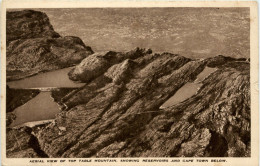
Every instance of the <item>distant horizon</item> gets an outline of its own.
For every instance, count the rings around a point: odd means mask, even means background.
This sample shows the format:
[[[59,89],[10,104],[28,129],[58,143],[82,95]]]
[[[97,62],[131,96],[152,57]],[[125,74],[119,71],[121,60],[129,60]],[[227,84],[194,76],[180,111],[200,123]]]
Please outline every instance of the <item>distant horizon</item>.
[[[76,36],[82,39],[86,46],[90,46],[94,52],[115,51],[128,51],[137,47],[146,49],[150,48],[155,52],[168,52],[181,55],[192,58],[205,58],[220,55],[228,56],[238,58],[250,58],[250,25],[249,8],[214,8],[172,7],[164,8],[47,8],[8,9],[7,11],[26,10],[31,10],[40,11],[46,13],[49,18],[54,30],[62,36]]]

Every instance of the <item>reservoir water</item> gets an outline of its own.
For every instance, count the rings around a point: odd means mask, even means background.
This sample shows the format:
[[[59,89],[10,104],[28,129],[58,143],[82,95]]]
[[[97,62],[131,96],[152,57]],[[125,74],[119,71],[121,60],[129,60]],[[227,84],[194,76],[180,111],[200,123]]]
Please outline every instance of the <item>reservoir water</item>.
[[[209,75],[218,69],[215,68],[205,67],[205,69],[198,75],[197,76],[196,81],[195,79],[195,84],[197,82],[198,83],[202,81]]]
[[[23,89],[37,88],[54,87],[60,87],[58,88],[65,87],[80,87],[84,85],[84,83],[80,83],[74,82],[68,78],[68,72],[73,68],[71,67],[67,68],[66,68],[48,72],[44,73],[37,74],[37,75],[20,80],[9,82],[7,82],[7,84],[10,88]]]
[[[29,101],[25,104],[19,107],[14,110],[14,114],[16,115],[16,119],[13,122],[10,127],[12,127],[28,122],[38,121],[42,120],[53,119],[55,116],[59,111],[59,107],[57,103],[53,101],[53,98],[51,98],[51,92],[42,92],[39,94],[31,100]]]
[[[21,125],[25,123],[30,122],[38,124],[39,121],[46,120],[54,119],[56,114],[60,111],[59,105],[55,102],[51,96],[51,92],[41,91],[37,96],[33,98],[22,106],[16,108],[13,113],[16,115],[16,118],[10,126],[13,127]],[[44,73],[41,73],[37,75],[17,81],[7,82],[7,85],[11,88],[20,89],[41,88],[50,87],[54,88],[71,87],[80,87],[84,85],[84,83],[80,83],[74,82],[69,79],[67,74],[72,68],[67,68]]]
[[[218,69],[214,68],[205,67],[205,68],[198,76],[197,74],[197,79],[193,82],[189,82],[187,83],[183,86],[170,98],[160,107],[161,109],[172,106],[185,100],[191,97],[196,94],[196,93],[202,85],[201,81],[202,81],[208,76],[212,73]]]

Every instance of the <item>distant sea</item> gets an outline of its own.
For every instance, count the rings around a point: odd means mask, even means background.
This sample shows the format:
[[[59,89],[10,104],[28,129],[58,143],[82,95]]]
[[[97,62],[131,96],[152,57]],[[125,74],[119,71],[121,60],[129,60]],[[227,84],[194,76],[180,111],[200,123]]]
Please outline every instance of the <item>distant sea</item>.
[[[181,54],[187,57],[198,58],[203,58],[215,56],[221,54],[226,56],[239,57],[250,57],[250,12],[249,8],[87,8],[83,9],[33,9],[44,12],[49,16],[51,23],[56,31],[63,36],[77,36],[81,38],[85,44],[91,47],[95,52],[112,50],[115,51],[127,51],[137,47],[146,48],[150,48],[155,52],[168,52]]]

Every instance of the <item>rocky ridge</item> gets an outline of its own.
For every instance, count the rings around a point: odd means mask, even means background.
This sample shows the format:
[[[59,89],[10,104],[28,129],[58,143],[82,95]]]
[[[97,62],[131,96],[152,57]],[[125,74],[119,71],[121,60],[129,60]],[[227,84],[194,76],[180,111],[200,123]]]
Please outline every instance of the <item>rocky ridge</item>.
[[[60,100],[65,107],[56,117],[55,122],[39,128],[33,128],[32,132],[39,145],[39,149],[49,157],[179,157],[229,157],[250,156],[250,104],[249,63],[244,60],[221,56],[200,60],[194,60],[175,54],[168,53],[156,54],[150,50],[138,49],[127,52],[109,52],[102,54],[95,53],[86,58],[69,73],[71,79],[87,83],[84,87],[66,93]],[[160,109],[161,105],[186,83],[194,81],[196,77],[206,66],[218,68],[203,81],[202,85],[196,94],[182,102],[167,108]],[[21,133],[23,129],[13,129],[9,131]],[[7,156],[16,156],[11,151]]]
[[[77,37],[69,36],[61,37],[53,28],[49,21],[49,19],[46,14],[41,12],[30,10],[24,10],[22,11],[8,11],[6,15],[6,21],[7,37],[6,46],[7,80],[9,81],[19,79],[33,75],[41,72],[53,70],[67,67],[72,66],[78,63],[89,55],[93,53],[92,49],[84,44],[81,39]]]

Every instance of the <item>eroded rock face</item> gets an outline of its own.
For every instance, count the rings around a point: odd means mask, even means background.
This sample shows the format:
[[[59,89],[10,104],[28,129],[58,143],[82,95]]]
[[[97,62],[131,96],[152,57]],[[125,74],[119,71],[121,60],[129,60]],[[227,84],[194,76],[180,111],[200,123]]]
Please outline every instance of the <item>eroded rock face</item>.
[[[6,15],[7,20],[6,22],[7,26],[6,31],[7,43],[14,40],[21,39],[39,38],[44,37],[57,38],[61,36],[56,32],[54,30],[51,24],[50,23],[49,19],[46,14],[38,11],[29,10],[25,10],[23,11],[17,11],[7,12]]]
[[[7,63],[7,80],[11,80],[20,79],[40,72],[53,70],[61,68],[68,67],[74,65],[78,63],[89,55],[93,53],[92,49],[84,44],[80,38],[70,36],[62,37],[54,31],[52,26],[49,21],[47,15],[41,12],[30,10],[26,10],[22,11],[17,11],[7,12],[7,45],[6,49]]]
[[[214,157],[227,156],[231,157],[250,156],[250,105],[249,62],[228,61],[214,64],[218,69],[204,80],[201,87],[195,95],[182,102],[167,108],[162,109],[158,108],[186,83],[194,81],[199,73],[209,64],[212,59],[194,60],[170,53],[154,54],[143,49],[137,49],[131,52],[121,53],[111,52],[100,55],[95,54],[88,57],[71,71],[70,75],[73,79],[88,83],[83,87],[69,93],[60,100],[67,107],[56,117],[56,121],[34,132],[42,151],[50,157],[174,157],[182,156],[187,157]],[[103,64],[104,68],[97,74],[87,75],[102,68]],[[96,63],[88,63],[91,61]]]

